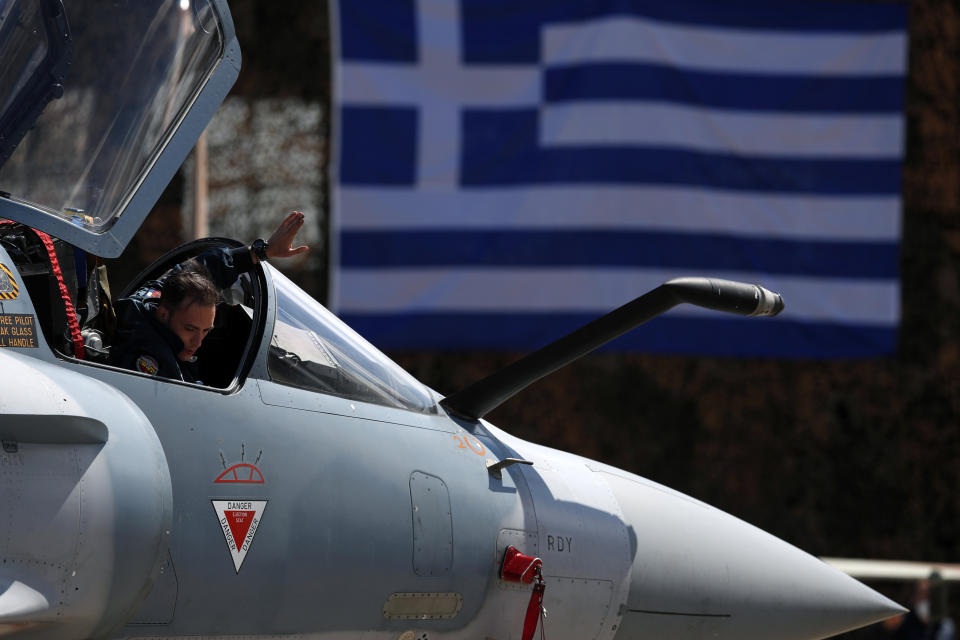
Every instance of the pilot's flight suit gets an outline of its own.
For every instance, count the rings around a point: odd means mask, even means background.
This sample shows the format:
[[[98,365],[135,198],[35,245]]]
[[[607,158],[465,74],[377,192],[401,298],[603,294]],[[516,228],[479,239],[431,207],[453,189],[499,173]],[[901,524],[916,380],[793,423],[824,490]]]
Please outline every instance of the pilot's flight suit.
[[[184,347],[182,340],[170,329],[157,319],[156,312],[162,293],[164,279],[147,282],[130,297],[117,300],[115,306],[118,317],[118,328],[115,341],[111,349],[111,363],[116,366],[168,378],[203,384],[198,378],[198,369],[195,356],[188,362],[180,361],[176,356]],[[214,284],[221,290],[231,286],[241,274],[251,270],[254,265],[248,246],[234,249],[215,248],[201,254],[195,258],[210,271]],[[178,264],[173,270],[181,268]]]

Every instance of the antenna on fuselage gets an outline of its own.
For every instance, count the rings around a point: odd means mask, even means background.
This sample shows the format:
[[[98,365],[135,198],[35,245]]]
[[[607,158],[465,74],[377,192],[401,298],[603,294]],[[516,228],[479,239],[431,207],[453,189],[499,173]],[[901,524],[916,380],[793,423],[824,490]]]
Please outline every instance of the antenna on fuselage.
[[[496,372],[445,398],[440,404],[450,412],[472,420],[478,420],[529,385],[638,326],[682,303],[687,303],[714,310],[749,316],[775,316],[784,308],[783,297],[758,285],[709,278],[679,278],[670,281]]]

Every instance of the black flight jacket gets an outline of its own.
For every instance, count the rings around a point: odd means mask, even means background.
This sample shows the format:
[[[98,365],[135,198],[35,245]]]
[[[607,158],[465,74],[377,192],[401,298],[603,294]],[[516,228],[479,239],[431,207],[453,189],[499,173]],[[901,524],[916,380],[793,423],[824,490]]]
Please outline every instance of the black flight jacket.
[[[147,282],[130,297],[117,300],[115,304],[118,318],[118,329],[111,350],[111,363],[119,367],[162,377],[202,384],[198,377],[198,369],[195,356],[190,362],[179,361],[176,356],[184,347],[182,340],[171,330],[156,318],[156,310],[162,294],[164,278]],[[215,248],[201,254],[195,258],[210,271],[215,285],[222,290],[232,285],[242,273],[252,270],[254,264],[248,246],[233,249]],[[170,272],[180,269],[182,265],[177,265]]]

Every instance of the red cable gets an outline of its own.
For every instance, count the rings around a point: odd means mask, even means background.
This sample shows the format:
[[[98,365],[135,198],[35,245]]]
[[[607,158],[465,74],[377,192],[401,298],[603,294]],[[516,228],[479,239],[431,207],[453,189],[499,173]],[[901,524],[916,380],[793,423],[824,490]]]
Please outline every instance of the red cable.
[[[64,281],[63,276],[51,237],[42,231],[32,229],[43,243],[48,255],[53,272],[56,278],[61,296],[64,303],[67,320],[74,347],[74,357],[82,360],[85,356],[84,344],[74,306]]]
[[[500,570],[500,578],[507,582],[534,583],[529,603],[526,611],[521,640],[532,640],[539,621],[541,628],[541,638],[545,636],[544,622],[545,612],[543,605],[545,583],[542,573],[542,562],[540,558],[523,554],[511,545],[505,551]]]
[[[543,611],[542,607],[545,584],[538,568],[537,573],[537,581],[533,588],[525,617],[522,635],[522,640],[532,640],[538,623],[542,618]],[[541,627],[541,634],[545,631]]]

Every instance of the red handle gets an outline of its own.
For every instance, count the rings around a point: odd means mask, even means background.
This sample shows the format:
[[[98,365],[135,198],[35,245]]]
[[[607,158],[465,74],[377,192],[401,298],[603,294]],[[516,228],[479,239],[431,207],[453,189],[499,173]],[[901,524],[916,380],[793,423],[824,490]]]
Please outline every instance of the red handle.
[[[544,611],[542,606],[545,588],[545,584],[542,575],[542,559],[520,553],[515,547],[509,545],[505,552],[503,561],[501,565],[500,576],[504,581],[528,584],[535,582],[527,608],[522,635],[522,640],[532,640],[539,620],[543,617]]]
[[[520,553],[515,547],[509,546],[506,550],[503,562],[502,561],[500,576],[504,581],[513,582],[521,582],[525,584],[531,584],[535,577],[539,572],[542,566],[542,561],[538,558]]]

